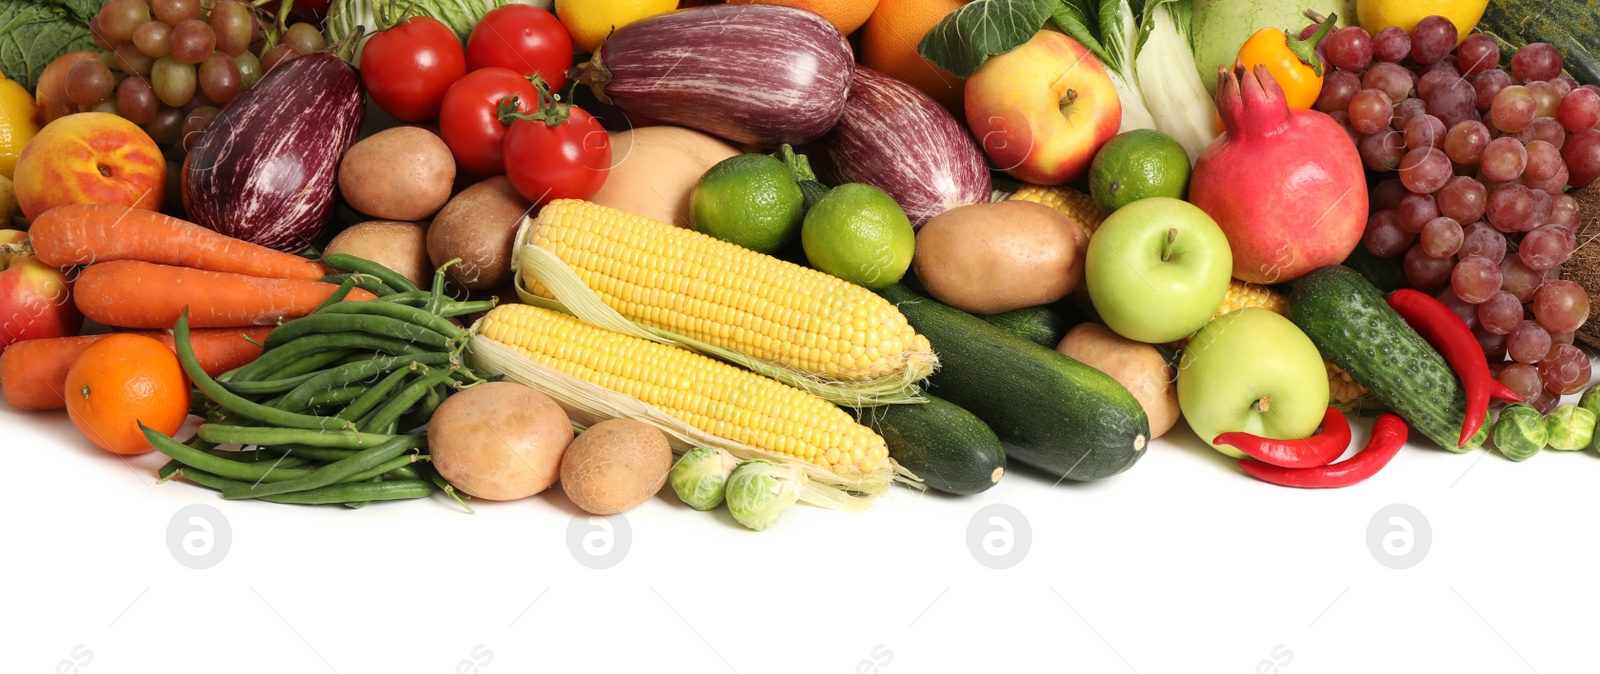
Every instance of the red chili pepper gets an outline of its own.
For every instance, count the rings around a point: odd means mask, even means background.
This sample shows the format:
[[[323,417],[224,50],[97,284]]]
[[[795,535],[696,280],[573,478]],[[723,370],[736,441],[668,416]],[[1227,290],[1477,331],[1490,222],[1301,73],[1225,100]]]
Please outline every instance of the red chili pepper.
[[[1233,446],[1251,457],[1275,466],[1290,468],[1309,468],[1326,466],[1339,458],[1351,443],[1351,430],[1343,412],[1330,406],[1325,415],[1320,433],[1304,439],[1281,440],[1265,438],[1243,432],[1224,433],[1216,437],[1212,444]]]
[[[1258,479],[1282,486],[1302,488],[1329,488],[1349,486],[1361,482],[1379,471],[1396,455],[1407,439],[1408,429],[1402,418],[1390,413],[1384,413],[1376,420],[1371,437],[1363,449],[1347,460],[1327,466],[1312,468],[1285,468],[1243,458],[1239,462],[1241,470]]]
[[[1482,347],[1464,321],[1440,301],[1426,294],[1411,289],[1404,289],[1391,292],[1387,303],[1415,330],[1442,355],[1461,381],[1466,393],[1466,410],[1458,446],[1463,446],[1479,430],[1486,416],[1492,381]]]
[[[1489,398],[1505,402],[1518,403],[1525,402],[1524,398],[1497,379],[1491,379],[1489,394]]]

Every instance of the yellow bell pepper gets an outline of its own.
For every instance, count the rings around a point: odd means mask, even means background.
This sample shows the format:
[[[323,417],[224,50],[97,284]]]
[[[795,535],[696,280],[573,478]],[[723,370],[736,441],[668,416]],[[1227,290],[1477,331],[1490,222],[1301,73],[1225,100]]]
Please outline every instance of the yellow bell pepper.
[[[1319,26],[1314,34],[1303,40],[1287,34],[1281,29],[1269,27],[1258,30],[1243,45],[1236,60],[1253,70],[1256,65],[1264,65],[1282,89],[1290,109],[1310,110],[1320,95],[1325,67],[1314,49],[1333,28],[1338,15],[1330,14]]]

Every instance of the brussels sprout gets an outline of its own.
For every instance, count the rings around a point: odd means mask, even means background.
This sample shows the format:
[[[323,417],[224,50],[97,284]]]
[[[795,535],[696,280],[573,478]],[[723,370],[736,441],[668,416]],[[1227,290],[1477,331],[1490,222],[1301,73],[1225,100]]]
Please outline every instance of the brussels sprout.
[[[808,478],[797,465],[779,465],[769,461],[757,459],[741,463],[727,480],[726,489],[726,501],[731,514],[739,523],[753,530],[763,530],[776,523],[784,509],[795,503]]]
[[[1530,404],[1518,403],[1507,406],[1501,410],[1493,430],[1493,439],[1496,446],[1503,455],[1514,461],[1522,461],[1536,454],[1545,446],[1548,435],[1544,418]]]
[[[1596,414],[1598,419],[1600,419],[1600,384],[1591,387],[1581,395],[1578,406]]]
[[[1560,405],[1546,417],[1547,441],[1549,448],[1559,450],[1580,450],[1588,447],[1592,440],[1597,418],[1595,412],[1573,405]]]
[[[725,483],[738,464],[738,460],[724,450],[698,447],[684,454],[673,466],[669,474],[669,481],[676,494],[687,506],[703,511],[712,509],[723,503]]]

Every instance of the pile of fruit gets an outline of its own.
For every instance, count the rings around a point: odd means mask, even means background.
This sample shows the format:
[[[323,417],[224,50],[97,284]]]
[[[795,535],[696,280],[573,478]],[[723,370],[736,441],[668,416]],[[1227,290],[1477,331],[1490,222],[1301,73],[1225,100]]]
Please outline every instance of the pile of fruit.
[[[582,510],[603,515],[634,509],[667,487],[695,510],[726,506],[744,527],[766,529],[794,502],[856,512],[897,484],[964,495],[992,489],[1016,461],[1056,479],[1101,480],[1128,471],[1161,436],[1193,434],[1258,480],[1297,488],[1346,487],[1371,477],[1411,442],[1463,453],[1489,442],[1509,460],[1593,445],[1600,403],[1590,384],[1585,328],[1600,284],[1600,257],[1584,253],[1600,203],[1600,83],[1579,22],[1520,15],[1518,8],[1465,1],[1431,17],[1398,0],[1222,0],[1204,5],[1014,0],[440,1],[45,0],[9,24],[51,50],[0,63],[0,216],[4,221],[0,393],[17,410],[64,410],[90,443],[117,454],[164,453],[159,476],[215,490],[225,499],[348,506],[429,496],[509,502],[560,488]],[[1348,414],[1377,414],[1366,446],[1355,448]]]

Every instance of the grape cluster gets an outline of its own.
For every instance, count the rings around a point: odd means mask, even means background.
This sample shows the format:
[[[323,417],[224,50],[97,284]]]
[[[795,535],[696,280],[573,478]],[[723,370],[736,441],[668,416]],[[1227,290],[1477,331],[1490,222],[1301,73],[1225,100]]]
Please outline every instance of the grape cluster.
[[[101,49],[100,57],[75,64],[67,74],[65,88],[67,99],[81,110],[113,113],[143,127],[158,144],[173,146],[200,133],[224,105],[259,80],[265,72],[286,59],[323,49],[327,44],[315,26],[304,22],[287,27],[279,44],[257,57],[264,45],[262,23],[248,3],[231,0],[109,0],[88,23],[96,45]]]
[[[1395,175],[1380,179],[1371,191],[1371,212],[1363,244],[1379,258],[1403,257],[1403,270],[1410,285],[1432,292],[1472,327],[1501,381],[1544,411],[1554,408],[1560,395],[1578,392],[1589,382],[1589,359],[1572,343],[1574,332],[1587,320],[1590,299],[1577,283],[1558,279],[1559,269],[1577,245],[1578,203],[1564,188],[1585,186],[1600,177],[1600,86],[1580,85],[1562,73],[1562,55],[1553,46],[1539,42],[1521,47],[1502,70],[1500,48],[1491,37],[1474,33],[1457,44],[1457,30],[1449,20],[1435,16],[1421,20],[1410,33],[1392,26],[1373,35],[1354,25],[1335,31],[1317,47],[1330,68],[1315,107],[1342,123],[1370,171]]]

